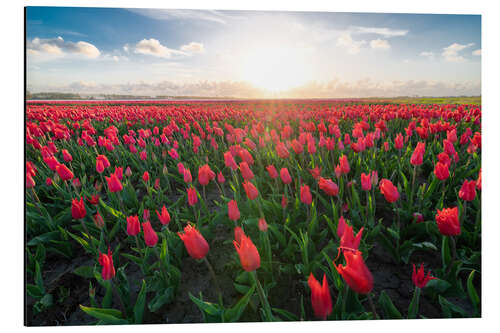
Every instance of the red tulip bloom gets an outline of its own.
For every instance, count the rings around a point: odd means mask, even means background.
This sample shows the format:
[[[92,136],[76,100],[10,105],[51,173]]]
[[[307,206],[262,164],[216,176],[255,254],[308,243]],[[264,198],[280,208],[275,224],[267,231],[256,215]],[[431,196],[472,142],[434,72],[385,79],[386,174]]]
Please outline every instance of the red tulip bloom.
[[[361,252],[357,251],[354,252],[350,251],[345,251],[344,256],[346,261],[346,265],[344,266],[341,264],[335,267],[338,272],[349,286],[352,289],[357,293],[362,294],[368,294],[373,288],[373,278],[371,273],[367,267],[363,259]]]
[[[122,191],[123,187],[120,181],[116,175],[114,173],[109,176],[111,177],[105,177],[106,180],[108,185],[108,190],[111,192],[117,192]]]
[[[248,198],[251,200],[252,200],[256,199],[258,195],[258,191],[257,189],[251,182],[245,181],[244,183],[243,181],[243,186]]]
[[[322,285],[316,280],[312,273],[311,273],[308,279],[308,284],[311,290],[311,303],[316,317],[326,321],[327,316],[332,312],[332,302],[328,285],[325,274],[324,273]]]
[[[242,242],[241,241],[242,235],[245,235],[243,229],[241,227],[237,226],[236,228],[235,226],[234,233],[235,241],[238,243]]]
[[[240,163],[239,168],[240,166],[240,171],[242,175],[243,178],[248,181],[254,178],[254,175],[247,162],[244,161]]]
[[[217,181],[221,184],[225,183],[225,178],[223,174],[221,173],[223,172],[219,172],[217,175]]]
[[[317,165],[315,168],[311,169],[309,169],[309,171],[313,178],[317,180],[321,175],[321,167],[320,169]]]
[[[447,165],[449,167],[451,163],[451,160],[448,154],[444,152],[441,152],[441,153],[437,155],[437,157],[439,161],[440,162]]]
[[[158,236],[154,230],[152,228],[150,221],[145,221],[147,222],[142,223],[142,226],[144,234],[144,238],[145,242],[148,247],[153,247],[157,244],[158,240]]]
[[[332,196],[337,196],[339,191],[339,189],[336,183],[335,183],[330,179],[326,179],[322,177],[320,177],[318,184],[319,184],[319,188],[324,191],[327,195]]]
[[[282,180],[284,184],[288,184],[292,182],[292,180],[287,168],[283,168],[280,170],[280,174],[281,180]]]
[[[129,166],[128,166],[125,171],[125,175],[128,177],[130,177],[132,174],[132,172]]]
[[[265,219],[264,218],[260,218],[258,222],[258,226],[259,230],[263,232],[267,231],[268,227],[268,225]]]
[[[446,180],[449,176],[449,169],[448,165],[440,162],[437,162],[435,166],[434,173],[437,179],[438,178],[440,180]]]
[[[347,157],[344,155],[342,155],[339,159],[339,163],[342,174],[348,174],[350,170],[350,168]]]
[[[355,238],[353,232],[353,227],[346,224],[344,229],[343,234],[340,240],[340,245],[341,249],[346,250],[351,250],[353,251],[358,250],[362,235],[364,228],[363,226],[356,235]]]
[[[366,191],[370,191],[371,189],[371,176],[369,172],[369,174],[361,173],[361,180],[362,190]]]
[[[277,171],[275,167],[272,165],[268,165],[266,168],[266,169],[268,172],[269,176],[273,179],[277,178],[279,176]]]
[[[441,234],[447,236],[453,236],[461,234],[460,223],[458,214],[458,210],[457,206],[452,208],[443,208],[441,211],[437,209],[437,213],[435,217],[438,228]]]
[[[207,254],[209,250],[209,245],[202,235],[195,227],[191,225],[187,225],[184,229],[184,233],[178,233],[179,238],[180,237],[184,244],[188,253],[192,258],[197,259],[203,259]]]
[[[413,166],[420,165],[423,163],[423,156],[425,152],[425,142],[418,142],[416,147],[411,157],[410,162]]]
[[[233,241],[236,250],[239,256],[241,265],[245,271],[250,272],[255,270],[260,267],[260,256],[256,247],[250,238],[244,234],[242,234],[239,242]]]
[[[187,189],[188,201],[188,202],[190,206],[194,206],[198,201],[198,198],[196,189],[192,187],[191,187]]]
[[[72,161],[72,155],[67,151],[69,150],[63,149],[62,150],[63,158],[66,163],[68,163]]]
[[[110,163],[106,156],[104,155],[98,155],[96,158],[96,168],[97,170],[97,165],[98,163],[102,163],[102,166],[103,170],[106,168],[110,167]]]
[[[68,168],[63,164],[59,164],[56,168],[56,171],[61,179],[64,181],[69,180],[71,180],[74,176],[70,169]]]
[[[139,219],[137,215],[133,216],[130,216],[126,218],[127,226],[127,234],[130,236],[136,236],[140,231],[140,224]]]
[[[394,141],[396,150],[397,149],[400,150],[403,148],[404,142],[403,137],[401,133],[400,134],[399,132]]]
[[[417,212],[415,212],[414,214],[413,212],[414,221],[415,219],[416,223],[420,223],[424,221],[424,218],[422,214]]]
[[[198,180],[200,184],[200,185],[204,186],[208,185],[209,182],[215,178],[215,173],[213,172],[208,164],[206,164],[199,168],[198,175]]]
[[[229,168],[234,171],[235,170],[238,168],[233,156],[230,151],[228,151],[224,153],[225,166]]]
[[[143,212],[143,220],[146,221],[150,220],[150,211],[148,209],[144,209]]]
[[[149,172],[147,171],[146,170],[143,174],[142,178],[144,182],[148,182],[150,178]]]
[[[419,268],[417,272],[414,263],[413,266],[412,280],[416,287],[420,288],[424,288],[430,280],[436,279],[436,277],[431,276],[431,274],[429,270],[427,276],[425,276],[424,267],[422,263]]]
[[[161,210],[161,215],[156,209],[156,213],[159,220],[162,225],[168,225],[171,219],[170,215],[168,211],[165,206],[164,204]]]
[[[398,200],[399,198],[399,193],[397,187],[393,185],[391,181],[387,179],[382,179],[380,182],[379,187],[380,191],[384,196],[386,200],[390,203],[392,203]]]
[[[97,205],[99,202],[99,195],[92,195],[92,196],[89,200],[87,197],[88,202],[93,205]]]
[[[284,208],[287,206],[288,200],[286,196],[284,195],[282,195],[281,205],[283,209]]]
[[[284,143],[282,142],[280,142],[276,144],[276,151],[279,158],[285,159],[289,157],[289,152]]]
[[[235,221],[239,219],[240,217],[240,212],[238,208],[237,203],[235,200],[232,200],[228,202],[228,215],[229,219]]]
[[[183,171],[184,182],[188,184],[192,182],[192,176],[190,170],[187,168],[186,167]]]
[[[47,177],[46,180],[46,184],[47,186],[51,186],[52,184],[52,179],[49,177]],[[33,180],[33,186],[35,185]]]
[[[123,167],[115,167],[115,171],[114,173],[118,178],[120,181],[123,180]]]
[[[29,173],[27,173],[26,176],[26,188],[33,188],[36,184],[31,174]],[[51,179],[50,182],[51,183],[52,183]],[[50,179],[49,177],[48,179]]]
[[[372,171],[371,174],[371,178],[372,184],[373,186],[377,186],[378,184],[378,172],[376,171]]]
[[[300,198],[301,202],[307,205],[310,205],[312,202],[312,196],[310,191],[310,187],[307,185],[302,185],[300,189]]]
[[[481,186],[482,180],[482,175],[481,177],[482,172],[480,171],[483,169],[480,169],[479,172],[478,177],[476,181],[476,188],[479,190],[483,189],[482,188],[482,184]]]
[[[83,219],[86,215],[86,211],[83,199],[83,197],[78,201],[76,198],[72,199],[72,205],[71,209],[72,217],[77,220],[79,219]]]
[[[460,190],[459,191],[459,197],[463,200],[468,201],[473,201],[476,195],[476,184],[474,180],[465,180]]]
[[[102,267],[102,273],[101,273],[103,280],[108,280],[112,279],[115,275],[115,269],[113,263],[112,253],[108,247],[108,254],[104,254],[99,251],[99,257],[98,261],[99,263]]]
[[[104,221],[102,217],[98,211],[93,217],[93,219],[95,224],[98,228],[102,228],[104,225]]]

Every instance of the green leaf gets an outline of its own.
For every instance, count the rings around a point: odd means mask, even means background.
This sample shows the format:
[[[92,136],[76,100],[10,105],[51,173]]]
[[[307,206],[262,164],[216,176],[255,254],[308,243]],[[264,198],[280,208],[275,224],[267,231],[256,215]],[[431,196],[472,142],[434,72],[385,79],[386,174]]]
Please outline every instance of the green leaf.
[[[189,296],[191,300],[195,303],[202,312],[202,313],[206,314],[211,317],[220,317],[222,313],[221,309],[219,308],[217,304],[206,302],[193,296],[190,292]]]
[[[34,298],[39,299],[39,298],[43,297],[44,293],[38,286],[31,284],[26,284],[26,290],[28,295]]]
[[[43,293],[45,293],[44,285],[40,267],[38,262],[35,262],[35,282],[37,286],[41,291]]]
[[[426,286],[426,290],[438,293],[438,294],[443,293],[449,288],[451,287],[451,284],[445,280],[439,279],[433,279],[428,282]]]
[[[30,246],[35,246],[42,243],[48,243],[49,241],[59,239],[59,236],[60,232],[56,230],[57,231],[51,231],[35,237],[28,242],[27,245]]]
[[[157,293],[155,297],[148,303],[148,307],[151,312],[155,312],[159,310],[164,304],[166,304],[172,300],[174,295],[174,289],[173,287],[169,287],[162,293]]]
[[[410,304],[408,310],[408,319],[415,319],[418,313],[419,307],[419,301],[420,297],[421,289],[417,287],[415,287],[414,293]]]
[[[237,291],[242,294],[246,294],[250,288],[248,285],[244,285],[236,283],[233,283],[234,286]]]
[[[137,297],[136,303],[133,310],[134,314],[134,323],[136,324],[140,324],[142,323],[145,306],[146,298],[146,284],[144,280],[142,280],[142,286],[140,291]]]
[[[472,270],[467,280],[467,291],[470,299],[476,311],[477,311],[480,301],[480,299],[477,293],[473,284],[474,276],[476,271]]]
[[[442,310],[445,317],[450,318],[452,317],[452,313],[456,313],[463,317],[467,317],[467,313],[460,307],[452,303],[445,298],[440,295],[439,294],[438,299]]]
[[[122,314],[119,310],[106,308],[102,308],[88,307],[81,305],[79,306],[84,312],[93,317],[97,319],[101,320],[105,323],[110,324],[128,324],[128,321],[122,318]]]
[[[421,242],[419,243],[413,243],[413,245],[415,248],[424,249],[430,249],[436,251],[438,251],[438,249],[433,243],[429,242]]]
[[[383,310],[386,319],[403,319],[402,315],[401,314],[394,305],[390,298],[385,292],[386,291],[381,291],[379,299],[379,303]]]
[[[254,284],[242,298],[231,308],[225,311],[224,316],[225,321],[228,322],[234,322],[238,321],[241,315],[245,309],[251,297],[254,293],[256,285]]]
[[[84,278],[85,278],[89,279],[94,277],[94,267],[90,266],[80,266],[73,271],[73,273]]]

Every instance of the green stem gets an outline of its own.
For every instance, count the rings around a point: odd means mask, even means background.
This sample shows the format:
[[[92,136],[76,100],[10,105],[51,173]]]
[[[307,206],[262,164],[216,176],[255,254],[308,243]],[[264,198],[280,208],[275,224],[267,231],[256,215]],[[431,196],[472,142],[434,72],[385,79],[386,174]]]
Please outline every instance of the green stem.
[[[212,266],[209,262],[205,255],[205,257],[202,260],[205,262],[214,281],[218,295],[219,299],[219,302],[222,307],[223,304],[223,299],[221,290],[219,286],[218,281]]]
[[[258,293],[261,303],[263,306],[266,313],[266,315],[270,321],[273,321],[273,317],[272,313],[271,308],[266,297],[263,289],[258,279],[256,271],[252,271],[251,274],[256,284]]]
[[[373,317],[373,319],[378,319],[378,317],[375,306],[372,299],[371,294],[367,294],[367,297],[369,302]]]

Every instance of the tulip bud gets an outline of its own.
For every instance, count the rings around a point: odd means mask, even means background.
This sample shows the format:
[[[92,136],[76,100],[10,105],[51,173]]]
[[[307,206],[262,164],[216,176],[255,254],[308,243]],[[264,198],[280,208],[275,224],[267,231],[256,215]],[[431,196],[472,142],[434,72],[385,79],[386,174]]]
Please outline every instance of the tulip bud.
[[[258,227],[260,231],[265,232],[267,231],[268,227],[268,225],[265,219],[264,218],[260,218],[258,222]]]
[[[209,250],[209,245],[199,231],[193,226],[187,225],[184,229],[184,233],[178,233],[179,238],[180,237],[184,244],[188,253],[192,258],[196,259],[200,259],[204,258],[207,254]]]
[[[316,317],[326,321],[327,316],[332,312],[332,302],[328,285],[325,274],[324,273],[322,285],[316,280],[312,273],[311,273],[308,279],[308,284],[311,291],[311,303]]]
[[[108,280],[112,279],[115,275],[115,269],[113,265],[113,262],[112,253],[109,248],[108,250],[108,254],[102,254],[99,250],[99,260],[98,258],[99,263],[102,267],[102,279],[104,280]]]

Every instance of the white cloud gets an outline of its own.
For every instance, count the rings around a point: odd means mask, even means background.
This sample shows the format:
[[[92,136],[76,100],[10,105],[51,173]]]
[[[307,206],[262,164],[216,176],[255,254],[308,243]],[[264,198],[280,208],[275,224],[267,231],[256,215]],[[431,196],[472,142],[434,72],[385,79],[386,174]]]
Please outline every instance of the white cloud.
[[[423,57],[428,57],[426,58],[433,59],[434,57],[434,53],[430,51],[424,51],[419,54],[419,55]]]
[[[179,48],[183,51],[191,53],[204,53],[205,51],[204,45],[201,43],[195,42],[191,42],[191,43],[184,45],[183,45]]]
[[[404,36],[408,34],[408,30],[396,29],[387,28],[367,27],[355,27],[354,33],[366,33],[377,34],[383,36],[387,38],[392,37]]]
[[[128,43],[123,46],[123,50],[127,53],[129,53],[129,47]]]
[[[463,45],[458,43],[454,43],[449,46],[444,48],[443,49],[442,55],[446,61],[451,62],[461,62],[465,61],[465,59],[461,54],[460,56],[459,52],[474,45],[474,43],[471,43]]]
[[[338,37],[336,45],[345,48],[349,54],[358,54],[360,51],[362,46],[366,44],[366,40],[357,41],[353,40],[349,32],[344,32]]]
[[[479,49],[474,51],[473,50],[472,55],[476,56],[480,56],[482,55],[482,51],[483,50]]]
[[[148,39],[144,39],[138,42],[135,47],[134,52],[136,53],[154,56],[164,58],[169,58],[175,54],[186,55],[186,53],[177,50],[171,49],[163,45],[156,39],[152,38]]]
[[[388,41],[386,40],[379,39],[375,39],[375,40],[370,41],[370,45],[372,49],[378,49],[387,50],[391,47]]]
[[[194,10],[172,9],[153,9],[145,8],[143,9],[128,9],[129,11],[158,20],[185,19],[189,19],[199,21],[201,20],[206,21],[218,23],[223,25],[227,24],[230,19],[234,19],[243,18],[241,15],[237,15],[231,12],[223,12],[215,10]]]
[[[36,92],[45,91],[73,92],[85,95],[114,94],[125,94],[147,96],[188,96],[211,97],[258,98],[274,97],[291,98],[344,98],[377,97],[416,96],[476,96],[481,94],[481,83],[469,81],[461,82],[423,80],[391,81],[377,81],[367,78],[356,81],[343,81],[336,79],[324,82],[310,82],[297,88],[282,92],[277,95],[256,87],[247,82],[241,81],[203,81],[188,83],[181,83],[169,81],[162,81],[154,83],[149,83],[141,81],[116,84],[97,84],[91,81],[84,81],[74,82],[69,85],[49,88],[45,86],[40,88],[32,85],[29,86],[30,91]]]
[[[66,54],[74,54],[83,56],[89,58],[97,58],[101,54],[98,48],[92,44],[83,41],[73,42],[68,42],[59,36],[58,38],[46,39],[35,38],[31,41],[27,41],[27,53],[34,56],[63,56]]]

